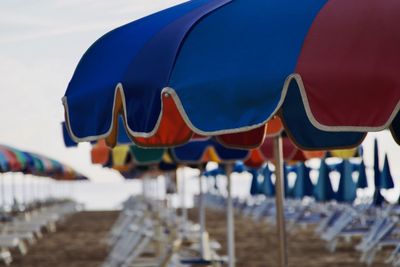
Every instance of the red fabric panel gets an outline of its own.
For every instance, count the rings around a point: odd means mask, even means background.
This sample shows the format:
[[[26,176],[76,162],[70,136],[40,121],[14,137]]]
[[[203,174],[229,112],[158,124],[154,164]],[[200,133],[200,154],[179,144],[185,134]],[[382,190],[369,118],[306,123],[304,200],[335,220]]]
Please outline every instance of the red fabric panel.
[[[325,126],[362,126],[375,127],[384,126],[400,99],[400,0],[331,0],[325,5],[316,18],[305,40],[295,71],[302,76],[311,110],[317,121]]]
[[[246,166],[254,168],[260,168],[266,160],[263,156],[259,149],[258,149],[251,150],[250,155],[250,156],[244,163]]]
[[[193,135],[192,130],[187,126],[180,113],[172,97],[163,95],[162,100],[163,106],[161,122],[157,131],[154,135],[148,138],[137,137],[133,137],[134,142],[139,145],[145,147],[160,147],[175,146],[183,144],[189,141]]]
[[[293,159],[293,158],[299,150],[292,142],[289,138],[282,138],[283,148],[283,157],[285,161],[288,161]],[[273,146],[273,138],[266,138],[264,142],[259,149],[265,159],[272,160],[274,159]]]
[[[250,149],[259,147],[263,142],[264,140],[266,130],[266,126],[264,125],[262,126],[257,128],[249,131],[239,133],[227,134],[217,136],[217,141],[224,145],[231,148]]]
[[[101,140],[92,148],[91,153],[91,157],[92,163],[96,164],[100,164],[104,166],[109,161],[110,157],[111,149],[108,147],[107,146],[104,140]]]

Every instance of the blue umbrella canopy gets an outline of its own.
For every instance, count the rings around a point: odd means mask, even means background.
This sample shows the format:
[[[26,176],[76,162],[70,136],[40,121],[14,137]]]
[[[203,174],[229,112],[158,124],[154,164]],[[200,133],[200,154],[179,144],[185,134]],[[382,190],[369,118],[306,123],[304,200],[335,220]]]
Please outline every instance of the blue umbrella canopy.
[[[357,144],[363,139],[365,130],[377,131],[386,128],[393,120],[399,98],[398,90],[398,77],[393,70],[399,61],[398,41],[392,38],[398,31],[398,12],[400,8],[396,1],[383,1],[378,9],[374,0],[363,3],[356,1],[332,1],[320,0],[304,3],[296,1],[261,1],[251,2],[244,0],[192,0],[122,26],[108,33],[94,43],[83,56],[69,84],[63,100],[69,134],[77,141],[85,141],[112,136],[117,131],[118,115],[123,114],[126,128],[132,140],[141,144],[169,146],[185,143],[196,133],[202,135],[222,135],[253,131],[257,138],[247,139],[245,143],[255,146],[263,140],[264,124],[281,109],[285,124],[299,144],[305,147],[343,147]],[[376,84],[380,84],[386,94],[376,94]],[[381,77],[387,77],[391,82],[381,84]],[[354,43],[362,44],[355,52],[353,47]],[[365,33],[359,31],[360,27],[369,28]],[[364,101],[354,101],[360,94]],[[148,143],[143,138],[154,138]],[[338,48],[332,54],[331,46]]]
[[[355,200],[357,195],[356,192],[356,188],[357,190],[356,184],[353,180],[352,176],[353,172],[353,167],[349,160],[344,159],[343,162],[340,173],[340,178],[338,190],[336,194],[336,200],[340,202],[347,202],[351,203]]]
[[[394,184],[392,175],[390,169],[388,158],[387,154],[385,154],[384,165],[381,174],[381,188],[385,189],[389,189],[394,188]]]
[[[367,175],[366,174],[366,169],[365,165],[364,160],[362,160],[360,165],[359,166],[359,173],[357,183],[357,188],[363,189],[368,187]]]
[[[271,179],[272,173],[270,169],[269,168],[268,163],[262,170],[262,174],[263,178],[260,189],[262,194],[263,194],[268,197],[272,197],[275,196],[275,187]]]
[[[319,170],[319,174],[317,183],[314,188],[313,194],[316,200],[319,201],[329,201],[334,199],[335,198],[335,194],[332,188],[332,187],[329,175],[329,169],[325,161],[326,160],[321,160],[321,164]]]
[[[244,160],[248,158],[249,154],[248,150],[226,148],[224,146],[212,139],[206,140],[194,140],[184,145],[171,149],[171,154],[173,159],[178,163],[193,164],[197,164],[202,163],[213,160],[217,162],[235,162],[239,160]]]
[[[293,190],[293,197],[299,199],[300,199],[306,196],[312,196],[313,194],[314,185],[312,183],[310,177],[310,169],[302,162],[297,165],[296,172],[297,176],[292,192]]]

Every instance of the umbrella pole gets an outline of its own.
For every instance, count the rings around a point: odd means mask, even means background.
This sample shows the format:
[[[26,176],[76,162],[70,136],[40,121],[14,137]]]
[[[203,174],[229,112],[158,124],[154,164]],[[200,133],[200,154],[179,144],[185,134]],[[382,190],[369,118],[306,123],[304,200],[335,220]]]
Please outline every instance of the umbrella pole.
[[[278,136],[273,139],[274,154],[276,170],[276,180],[275,184],[276,188],[276,214],[277,230],[278,238],[279,258],[279,262],[278,266],[282,267],[286,267],[288,265],[287,258],[286,229],[285,231],[284,205],[284,196],[283,165],[283,158],[282,137]]]
[[[5,199],[5,193],[4,178],[3,174],[0,174],[1,190],[1,207],[2,211],[5,211],[6,200]]]
[[[16,190],[15,179],[15,175],[12,174],[11,179],[11,194],[12,192],[11,196],[12,200],[11,199],[12,210],[14,211],[15,206],[16,202]]]
[[[199,210],[200,230],[200,251],[203,259],[206,255],[205,254],[205,211],[203,195],[203,187],[202,178],[203,178],[202,174],[200,174],[199,179]]]
[[[180,192],[181,197],[180,198],[181,203],[180,204],[182,213],[183,235],[184,238],[187,238],[187,227],[188,215],[186,205],[186,189],[184,168],[180,168],[180,173],[179,177],[181,189]]]
[[[235,267],[235,246],[234,225],[234,213],[233,209],[232,192],[232,184],[231,180],[232,166],[231,164],[227,164],[226,170],[227,180],[227,194],[228,192],[227,200],[227,225],[228,257],[228,267]]]

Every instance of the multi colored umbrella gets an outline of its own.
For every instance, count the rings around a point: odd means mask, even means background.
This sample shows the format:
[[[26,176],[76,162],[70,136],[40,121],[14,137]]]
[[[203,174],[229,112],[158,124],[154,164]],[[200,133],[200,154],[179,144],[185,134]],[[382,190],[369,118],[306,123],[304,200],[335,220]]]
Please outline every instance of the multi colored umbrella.
[[[123,114],[125,125],[131,138],[138,143],[152,145],[174,145],[186,142],[196,133],[203,135],[222,135],[253,130],[252,135],[259,138],[245,142],[252,145],[261,144],[264,129],[263,125],[280,109],[284,112],[280,114],[293,138],[305,147],[338,147],[358,144],[363,138],[365,132],[381,130],[390,126],[395,117],[400,96],[398,88],[400,82],[394,66],[398,66],[400,55],[397,48],[400,41],[394,37],[398,31],[397,12],[400,8],[396,0],[377,4],[371,0],[362,4],[355,1],[340,2],[323,0],[307,3],[271,1],[250,4],[246,1],[215,0],[211,1],[197,0],[182,4],[120,27],[108,33],[91,46],[82,58],[69,85],[63,101],[65,106],[68,130],[75,141],[84,141],[109,137],[116,133],[117,114]],[[359,28],[370,28],[364,34]],[[348,132],[331,134],[327,131]],[[331,47],[336,47],[335,53],[331,53]],[[376,88],[385,93],[376,94]],[[354,49],[353,43],[361,44]]]
[[[318,0],[305,3],[296,1],[266,1],[194,0],[162,11],[113,30],[94,43],[82,58],[70,82],[63,100],[69,134],[76,141],[88,141],[106,138],[110,144],[116,144],[118,128],[118,116],[122,115],[127,133],[134,142],[143,146],[173,146],[185,143],[196,134],[214,136],[226,145],[238,147],[256,147],[263,142],[266,123],[277,114],[282,118],[287,132],[299,147],[313,149],[340,148],[359,145],[368,131],[378,131],[391,127],[394,135],[398,133],[399,124],[400,80],[398,73],[400,59],[399,16],[400,4],[397,0],[379,1],[336,1]],[[282,197],[280,187],[283,162],[277,158],[278,200]],[[281,231],[281,265],[286,266],[284,248],[284,231]],[[284,226],[282,204],[278,202],[279,228]],[[278,137],[276,143],[276,158],[282,155]]]

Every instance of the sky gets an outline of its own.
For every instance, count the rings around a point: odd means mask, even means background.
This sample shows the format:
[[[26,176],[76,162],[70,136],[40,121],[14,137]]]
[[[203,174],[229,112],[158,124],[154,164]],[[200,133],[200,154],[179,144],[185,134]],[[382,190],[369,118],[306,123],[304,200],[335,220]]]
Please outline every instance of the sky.
[[[122,180],[117,172],[90,164],[90,144],[80,144],[78,148],[65,148],[63,143],[60,124],[64,119],[64,112],[61,100],[68,83],[79,60],[88,47],[101,36],[116,27],[170,6],[183,2],[182,0],[132,0],[128,1],[116,0],[112,1],[106,0],[39,0],[35,1],[5,0],[0,2],[0,143],[11,145],[29,151],[39,152],[69,164],[84,174],[97,181],[113,181]],[[392,172],[396,178],[400,176],[400,164],[396,164],[400,159],[400,147],[393,142],[389,132],[384,132],[377,134],[370,134],[367,138],[364,145],[366,165],[372,166],[372,141],[377,136],[381,147],[381,162],[383,166],[383,155],[386,151],[392,164]]]
[[[114,171],[90,164],[90,145],[81,143],[78,148],[68,149],[64,147],[60,125],[64,118],[64,112],[61,100],[78,62],[80,58],[89,46],[101,36],[114,28],[183,1],[171,0],[132,0],[128,1],[116,0],[112,1],[106,0],[40,0],[34,1],[6,0],[0,2],[0,143],[11,145],[24,150],[39,152],[69,164],[89,177],[98,181],[107,181],[121,179],[120,175]]]

